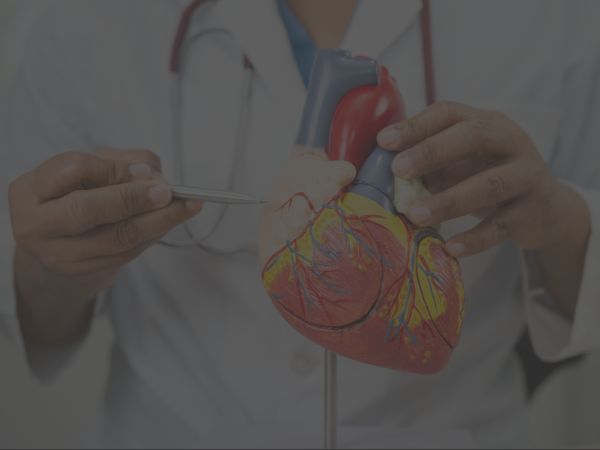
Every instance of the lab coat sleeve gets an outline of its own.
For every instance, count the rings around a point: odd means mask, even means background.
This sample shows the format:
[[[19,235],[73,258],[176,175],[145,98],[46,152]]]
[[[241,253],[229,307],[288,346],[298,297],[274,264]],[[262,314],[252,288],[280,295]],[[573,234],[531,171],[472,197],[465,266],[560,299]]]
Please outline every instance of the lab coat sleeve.
[[[84,114],[73,105],[81,105],[80,88],[77,82],[78,76],[71,68],[72,55],[68,54],[65,38],[54,20],[44,15],[29,38],[17,75],[0,103],[0,150],[2,157],[0,167],[0,187],[2,191],[0,198],[0,336],[12,342],[24,357],[25,353],[17,315],[13,264],[15,245],[11,225],[8,197],[9,184],[21,175],[31,170],[50,157],[67,150],[90,151],[91,147],[81,120]],[[69,359],[73,353],[73,348],[62,348],[38,357],[27,356],[33,373],[42,381],[50,380]]]
[[[550,162],[550,168],[555,176],[578,191],[587,204],[591,219],[591,232],[586,253],[584,270],[574,320],[569,320],[559,313],[555,300],[544,289],[540,280],[539,269],[529,255],[524,256],[526,314],[534,347],[539,356],[545,361],[554,362],[600,348],[600,126],[600,40],[595,19],[600,12],[597,2],[572,2],[573,7],[569,12],[573,29],[568,31],[569,37],[565,46],[565,63],[562,98],[562,114],[558,143]]]

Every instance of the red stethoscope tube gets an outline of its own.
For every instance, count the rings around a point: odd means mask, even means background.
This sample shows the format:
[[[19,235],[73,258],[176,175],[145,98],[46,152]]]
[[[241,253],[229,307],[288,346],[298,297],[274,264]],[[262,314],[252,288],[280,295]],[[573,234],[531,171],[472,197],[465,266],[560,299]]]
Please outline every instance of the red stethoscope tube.
[[[431,17],[431,4],[430,0],[422,0],[423,5],[420,16],[421,28],[422,46],[426,96],[427,105],[434,104],[436,97],[433,55],[432,28]],[[195,12],[206,0],[193,0],[185,9],[181,16],[174,39],[170,56],[169,67],[170,72],[174,74],[178,74],[182,55],[182,50],[192,18]],[[245,67],[253,67],[251,62],[246,55],[244,61]]]

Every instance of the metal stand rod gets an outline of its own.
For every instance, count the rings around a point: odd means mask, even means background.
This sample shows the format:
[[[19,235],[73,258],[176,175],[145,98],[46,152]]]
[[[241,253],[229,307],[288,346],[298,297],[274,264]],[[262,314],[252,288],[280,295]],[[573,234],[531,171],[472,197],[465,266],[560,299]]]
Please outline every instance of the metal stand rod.
[[[330,450],[337,449],[337,357],[335,353],[325,350],[325,389],[324,420],[324,448]]]

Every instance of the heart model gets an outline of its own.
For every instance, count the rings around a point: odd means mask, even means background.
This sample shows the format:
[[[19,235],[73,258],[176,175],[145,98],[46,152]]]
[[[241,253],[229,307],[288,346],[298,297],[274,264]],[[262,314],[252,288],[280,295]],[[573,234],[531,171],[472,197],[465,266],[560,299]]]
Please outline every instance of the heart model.
[[[443,240],[433,228],[416,228],[396,207],[406,185],[394,179],[390,164],[395,154],[375,146],[377,133],[386,126],[405,119],[403,103],[394,81],[386,69],[369,58],[353,57],[346,52],[327,50],[318,52],[297,141],[299,150],[289,164],[271,201],[264,210],[260,244],[263,283],[276,308],[291,325],[306,337],[338,354],[363,362],[388,368],[424,374],[437,372],[444,368],[458,342],[463,320],[464,291],[458,262],[446,253]],[[347,187],[337,190],[329,184],[328,171],[339,169],[340,161],[350,162],[359,173]]]

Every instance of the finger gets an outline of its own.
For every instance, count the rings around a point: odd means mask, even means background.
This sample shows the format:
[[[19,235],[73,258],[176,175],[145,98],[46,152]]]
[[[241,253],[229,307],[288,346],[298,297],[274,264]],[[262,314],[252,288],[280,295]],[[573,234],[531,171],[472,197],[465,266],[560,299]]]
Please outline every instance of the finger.
[[[76,191],[50,203],[44,204],[47,221],[48,231],[51,235],[64,236],[73,236],[82,234],[101,225],[117,223],[134,216],[165,207],[172,201],[172,194],[167,185],[161,182],[146,181],[128,183],[100,188],[86,191]]]
[[[264,207],[263,214],[264,222],[269,229],[268,233],[275,242],[284,242],[288,239],[299,234],[306,225],[323,206],[330,201],[350,183],[355,178],[356,170],[352,164],[344,161],[331,161],[314,155],[305,155],[291,161],[286,170],[284,176],[278,184],[278,188],[272,192],[269,203]]]
[[[494,166],[490,163],[486,163],[475,159],[467,159],[452,164],[445,168],[424,177],[423,180],[426,187],[431,194],[436,194],[454,186],[464,180],[484,171],[491,169]]]
[[[420,177],[442,169],[453,163],[472,157],[484,162],[498,161],[502,155],[508,151],[504,148],[501,127],[495,127],[491,119],[479,117],[475,119],[464,120],[422,141],[396,156],[392,165],[392,170],[396,176],[408,180]]]
[[[92,237],[89,241],[89,246],[84,253],[103,256],[112,256],[121,254],[159,240],[173,228],[183,223],[198,214],[202,208],[202,204],[197,202],[188,202],[177,200],[167,207],[158,211],[135,217],[117,224],[104,227],[94,232]],[[85,254],[80,255],[84,260]]]
[[[448,102],[437,102],[415,116],[404,121],[390,126],[381,131],[377,138],[378,143],[382,148],[390,150],[401,151],[407,150],[422,141],[463,120],[476,114],[478,110],[458,103]]]
[[[152,242],[140,246],[136,248],[123,253],[109,256],[100,257],[79,261],[71,261],[61,264],[54,270],[58,273],[67,274],[71,276],[83,276],[92,275],[97,276],[97,274],[105,272],[118,272],[119,269],[137,258],[156,242]]]
[[[147,243],[129,251],[114,255],[97,257],[85,259],[73,259],[71,254],[68,254],[64,243],[57,245],[54,243],[47,245],[48,252],[52,249],[58,249],[58,252],[50,253],[44,253],[44,256],[38,257],[45,267],[55,273],[67,276],[78,276],[97,275],[104,272],[117,272],[122,267],[136,258],[152,245],[152,243]],[[80,253],[82,249],[77,249]]]
[[[271,194],[267,210],[279,210],[284,205],[291,206],[296,199],[301,200],[307,209],[318,209],[354,180],[356,173],[354,165],[345,161],[329,161],[318,152],[303,152],[289,162],[277,187]]]
[[[476,226],[470,230],[453,237],[446,243],[446,249],[449,254],[455,257],[465,257],[474,255],[490,249],[498,245],[511,238],[515,231],[523,222],[522,215],[517,205],[511,205],[498,210],[493,214],[485,219]]]
[[[328,202],[353,181],[356,175],[356,170],[351,163],[343,161],[327,161],[322,163],[318,169],[316,168],[315,172],[311,174],[310,182],[302,184],[304,186],[296,186],[297,191],[291,192],[292,196],[300,193],[305,194],[314,206],[319,209]]]
[[[323,149],[319,148],[298,145],[292,150],[291,160],[298,158],[311,157],[311,156],[321,160],[328,161],[327,155]]]
[[[424,199],[421,204],[417,205],[409,211],[408,216],[414,223],[423,226],[432,226],[451,219],[474,213],[483,209],[503,203],[527,192],[531,187],[530,177],[526,170],[517,164],[509,164],[476,175],[447,190]]]
[[[132,173],[130,162],[115,160],[106,160],[91,154],[75,152],[68,152],[52,158],[41,165],[34,172],[34,192],[40,202],[45,202],[62,197],[74,191],[91,189],[128,182],[136,178],[136,172]]]
[[[155,243],[153,242],[142,245],[137,248],[121,254],[84,261],[77,264],[78,270],[84,273],[96,273],[112,269],[113,268],[117,269],[125,266],[132,261],[136,259]]]
[[[87,262],[101,258],[122,256],[126,260],[138,250],[144,248],[160,239],[174,227],[192,218],[201,211],[203,205],[199,202],[188,202],[177,200],[167,207],[160,210],[144,214],[113,225],[108,225],[73,238],[62,238],[51,240],[43,253],[49,254],[64,255],[63,260],[64,264]]]
[[[95,152],[98,156],[104,159],[124,161],[132,163],[136,162],[148,165],[153,170],[159,173],[162,173],[162,163],[160,157],[150,150],[140,149],[114,149],[110,148],[108,149],[101,149]]]
[[[356,168],[352,163],[344,161],[332,161],[328,163],[330,171],[327,178],[327,183],[339,190],[344,188],[354,181],[356,177]]]
[[[356,176],[356,170],[353,164],[343,161],[334,161],[326,163],[329,165],[327,175],[319,179],[307,189],[307,193],[313,204],[319,209],[327,203],[351,183]]]

